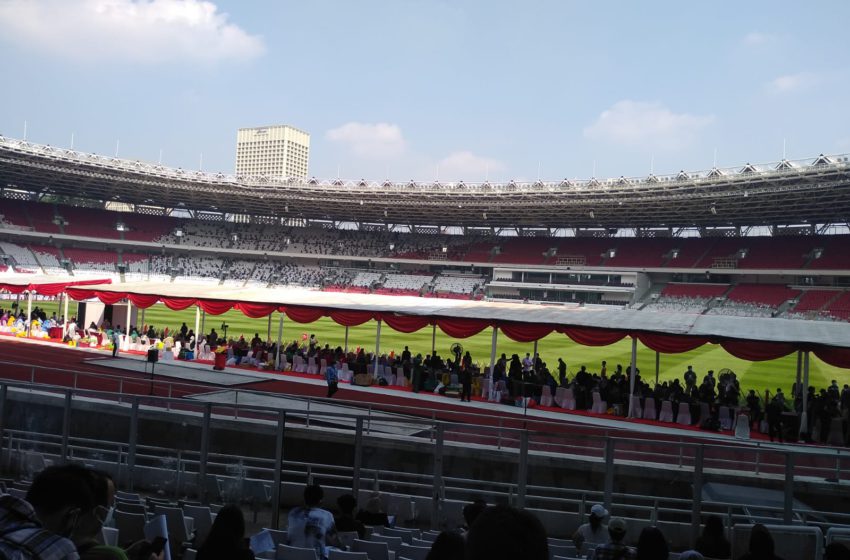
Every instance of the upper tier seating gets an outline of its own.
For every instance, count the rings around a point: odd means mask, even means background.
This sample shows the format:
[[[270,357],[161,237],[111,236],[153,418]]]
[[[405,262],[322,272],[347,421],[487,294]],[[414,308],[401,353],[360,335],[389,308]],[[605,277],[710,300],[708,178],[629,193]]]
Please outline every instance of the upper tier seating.
[[[777,307],[786,301],[793,299],[800,295],[800,291],[788,287],[784,285],[772,284],[751,284],[743,283],[735,286],[729,293],[727,297],[729,301],[744,303],[755,303],[773,307]]]
[[[474,289],[484,284],[484,278],[479,276],[473,277],[462,276],[440,275],[435,280],[433,284],[433,289],[438,295],[442,293],[449,294],[458,294],[471,295]]]
[[[833,317],[846,321],[850,320],[850,292],[845,292],[843,295],[829,305],[827,309],[828,313]]]
[[[665,286],[661,292],[661,296],[672,297],[705,298],[720,297],[729,289],[729,284],[704,284],[682,283],[670,283]]]

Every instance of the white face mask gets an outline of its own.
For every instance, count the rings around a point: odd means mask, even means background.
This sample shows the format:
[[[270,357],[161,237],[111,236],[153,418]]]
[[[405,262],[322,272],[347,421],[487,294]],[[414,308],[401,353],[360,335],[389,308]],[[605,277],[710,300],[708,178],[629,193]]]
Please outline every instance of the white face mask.
[[[109,508],[106,516],[103,522],[103,526],[108,527],[112,527],[113,523],[113,518],[115,507],[114,509],[114,506]]]

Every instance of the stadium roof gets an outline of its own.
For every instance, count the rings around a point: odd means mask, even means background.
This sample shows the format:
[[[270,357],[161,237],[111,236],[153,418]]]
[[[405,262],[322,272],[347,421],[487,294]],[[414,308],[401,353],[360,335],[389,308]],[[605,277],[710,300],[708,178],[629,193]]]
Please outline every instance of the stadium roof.
[[[774,225],[847,223],[850,219],[850,165],[848,156],[822,156],[804,161],[786,161],[765,165],[745,165],[737,168],[678,173],[673,175],[601,180],[519,183],[410,183],[248,177],[192,171],[45,146],[0,136],[0,186],[39,195],[56,195],[161,207],[271,217],[275,219],[298,218],[345,222],[484,227],[610,228]]]
[[[127,296],[137,305],[147,307],[160,300],[175,310],[197,305],[214,315],[235,308],[252,317],[264,317],[275,311],[283,311],[297,322],[308,323],[327,315],[340,324],[358,325],[370,319],[381,318],[391,327],[410,333],[434,322],[449,334],[461,338],[474,334],[491,325],[497,325],[513,340],[532,341],[554,332],[563,332],[581,344],[606,345],[635,333],[645,345],[662,352],[683,352],[710,342],[720,343],[728,351],[745,359],[774,359],[799,349],[813,349],[820,358],[840,367],[850,367],[850,323],[779,319],[731,317],[571,306],[551,306],[367,294],[357,294],[290,289],[212,287],[207,284],[139,282],[121,284],[72,288],[68,290],[70,297],[78,300],[97,297],[106,303],[114,303]]]

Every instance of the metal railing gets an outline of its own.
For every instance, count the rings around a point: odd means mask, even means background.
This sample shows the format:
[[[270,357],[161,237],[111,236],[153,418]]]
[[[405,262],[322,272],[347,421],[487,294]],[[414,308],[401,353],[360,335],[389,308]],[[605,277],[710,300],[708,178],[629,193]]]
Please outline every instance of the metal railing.
[[[702,484],[732,479],[756,486],[768,485],[783,495],[783,506],[757,507],[759,513],[785,521],[828,526],[850,524],[850,516],[839,511],[794,511],[794,496],[816,485],[827,492],[840,492],[848,482],[847,466],[850,455],[843,451],[761,445],[728,445],[671,439],[642,439],[618,434],[562,433],[495,424],[454,422],[372,410],[348,412],[298,410],[241,404],[224,404],[146,395],[123,395],[57,386],[0,382],[0,455],[4,471],[29,477],[49,462],[81,461],[112,471],[119,487],[155,490],[179,497],[193,494],[203,501],[224,496],[226,487],[257,505],[272,507],[272,524],[277,522],[283,491],[319,478],[326,486],[360,492],[372,484],[431,513],[427,523],[436,528],[448,523],[456,506],[476,496],[533,508],[546,514],[583,517],[592,502],[601,502],[627,516],[646,521],[684,524],[696,530],[706,514],[720,514],[732,523],[755,518],[742,504],[702,501]],[[328,464],[321,454],[294,459],[284,456],[284,434],[312,441],[322,437],[341,442],[352,450],[351,457],[340,457],[338,464]],[[117,441],[72,435],[72,422],[106,413],[128,421],[126,439]],[[689,496],[617,491],[618,482],[632,479],[636,470],[647,475],[647,485],[673,475],[687,481]],[[228,429],[275,438],[275,445],[245,448],[241,454],[214,451],[212,446]],[[568,464],[597,474],[602,481],[598,488],[564,487],[548,482],[549,470]],[[61,409],[61,432],[47,431],[25,413],[11,417],[10,407],[16,404],[18,413],[35,402]],[[195,428],[194,439],[172,440],[172,446],[140,441],[140,424],[153,419],[166,427],[160,439],[166,440],[170,429]],[[406,445],[430,463],[408,471],[396,465]],[[462,463],[466,460],[507,468],[501,477],[487,467],[473,477]],[[287,451],[293,457],[301,451],[297,446]],[[145,433],[145,439],[157,439],[158,433]],[[20,427],[14,421],[31,424]]]

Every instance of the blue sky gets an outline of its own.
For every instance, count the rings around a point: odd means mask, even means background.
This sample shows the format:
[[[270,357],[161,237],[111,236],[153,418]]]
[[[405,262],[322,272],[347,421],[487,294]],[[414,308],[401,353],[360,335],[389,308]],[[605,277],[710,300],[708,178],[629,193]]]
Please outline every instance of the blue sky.
[[[0,134],[22,138],[26,120],[29,141],[68,147],[73,132],[76,149],[113,154],[132,159],[155,161],[190,169],[216,171],[233,171],[236,128],[287,122],[311,133],[311,176],[344,178],[490,181],[583,178],[647,175],[652,161],[656,173],[711,168],[716,150],[718,166],[780,160],[784,141],[789,158],[850,152],[850,112],[848,108],[850,3],[625,1],[323,0],[215,0],[0,0]]]

